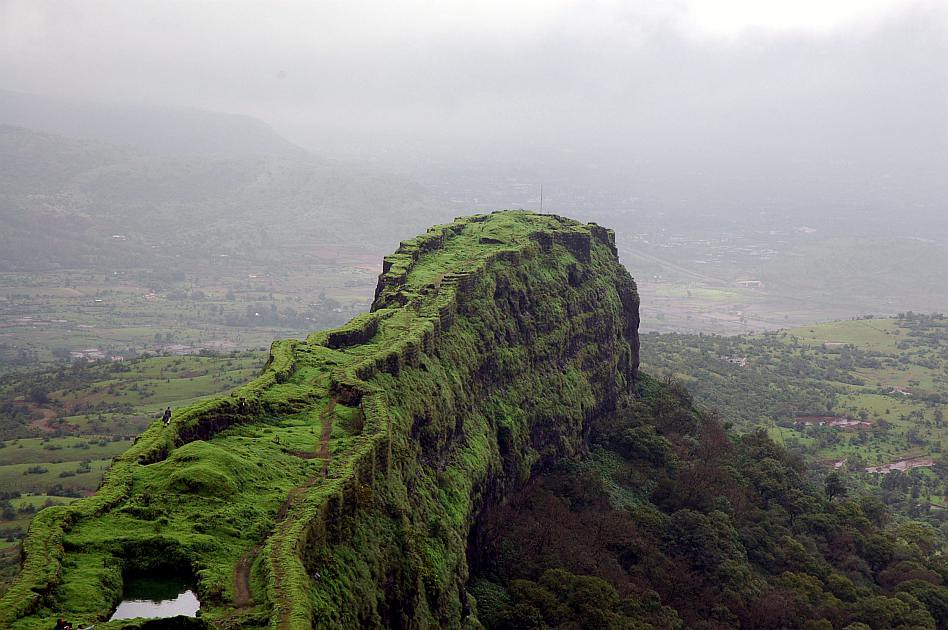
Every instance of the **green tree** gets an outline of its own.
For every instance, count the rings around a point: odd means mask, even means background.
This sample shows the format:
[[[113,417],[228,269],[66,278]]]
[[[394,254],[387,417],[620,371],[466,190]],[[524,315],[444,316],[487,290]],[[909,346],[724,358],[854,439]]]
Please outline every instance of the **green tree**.
[[[924,604],[939,628],[948,628],[948,588],[922,580],[909,580],[898,585],[898,591],[910,594]]]
[[[847,488],[839,472],[833,471],[826,476],[824,484],[824,490],[827,497],[831,499],[838,497],[844,497],[847,493]]]
[[[42,405],[49,403],[50,401],[49,393],[46,387],[42,385],[35,385],[28,391],[28,399],[35,404]]]

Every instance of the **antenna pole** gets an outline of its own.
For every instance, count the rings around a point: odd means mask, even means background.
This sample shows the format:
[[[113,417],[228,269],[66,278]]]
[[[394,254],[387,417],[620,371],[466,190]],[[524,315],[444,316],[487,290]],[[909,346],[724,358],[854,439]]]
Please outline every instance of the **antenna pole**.
[[[542,212],[543,208],[543,186],[541,182],[540,185],[540,192],[539,190],[540,196],[540,209]]]

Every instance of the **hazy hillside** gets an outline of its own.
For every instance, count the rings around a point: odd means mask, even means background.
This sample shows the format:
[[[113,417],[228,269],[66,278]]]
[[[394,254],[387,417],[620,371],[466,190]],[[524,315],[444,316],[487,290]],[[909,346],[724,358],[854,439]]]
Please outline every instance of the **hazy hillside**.
[[[270,262],[293,253],[278,246],[304,241],[310,246],[329,243],[368,248],[390,247],[429,223],[446,217],[432,193],[406,179],[315,157],[300,150],[242,155],[166,155],[84,139],[76,139],[0,124],[0,270],[29,270],[83,266],[118,266],[165,258],[205,261],[220,254]]]
[[[0,90],[0,122],[69,137],[96,140],[113,144],[134,146],[150,152],[180,155],[214,154],[218,155],[303,154],[303,150],[284,139],[265,123],[252,117],[191,109],[152,108],[110,105],[61,99],[31,94]]]
[[[832,238],[799,244],[775,257],[761,267],[761,278],[769,287],[788,293],[796,293],[802,298],[842,304],[851,303],[855,308],[893,313],[906,310],[941,310],[948,307],[944,290],[948,283],[948,247],[939,242],[906,238]]]

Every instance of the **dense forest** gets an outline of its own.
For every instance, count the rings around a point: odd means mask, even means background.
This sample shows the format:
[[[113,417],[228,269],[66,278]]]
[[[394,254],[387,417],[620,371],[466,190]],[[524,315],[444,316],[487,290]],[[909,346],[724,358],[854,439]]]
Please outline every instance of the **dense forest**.
[[[638,385],[639,395],[620,412],[591,426],[589,454],[583,461],[566,460],[536,476],[506,504],[484,516],[471,538],[472,581],[480,618],[489,628],[849,628],[937,628],[948,624],[948,565],[939,550],[943,540],[930,525],[896,518],[875,498],[851,496],[830,478],[821,486],[806,480],[804,461],[770,439],[764,430],[737,435],[717,414],[697,410],[682,384],[643,377]]]

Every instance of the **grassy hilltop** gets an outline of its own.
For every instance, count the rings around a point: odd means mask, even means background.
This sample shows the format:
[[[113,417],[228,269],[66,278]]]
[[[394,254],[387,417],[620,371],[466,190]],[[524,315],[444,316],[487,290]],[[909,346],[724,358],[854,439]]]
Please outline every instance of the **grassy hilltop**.
[[[200,403],[177,415],[170,429],[154,424],[113,464],[96,496],[41,512],[24,543],[25,562],[18,578],[0,601],[0,623],[15,628],[45,628],[60,612],[79,622],[100,621],[98,627],[128,627],[130,623],[102,623],[121,596],[123,576],[136,571],[174,571],[195,577],[206,622],[222,627],[281,627],[421,624],[454,626],[471,617],[473,601],[466,596],[466,535],[480,506],[526,480],[536,464],[580,451],[590,419],[608,411],[632,385],[638,360],[638,302],[633,281],[617,261],[611,231],[557,217],[513,212],[473,217],[431,229],[386,259],[372,311],[339,329],[312,334],[307,340],[276,342],[261,376],[229,395]]]

